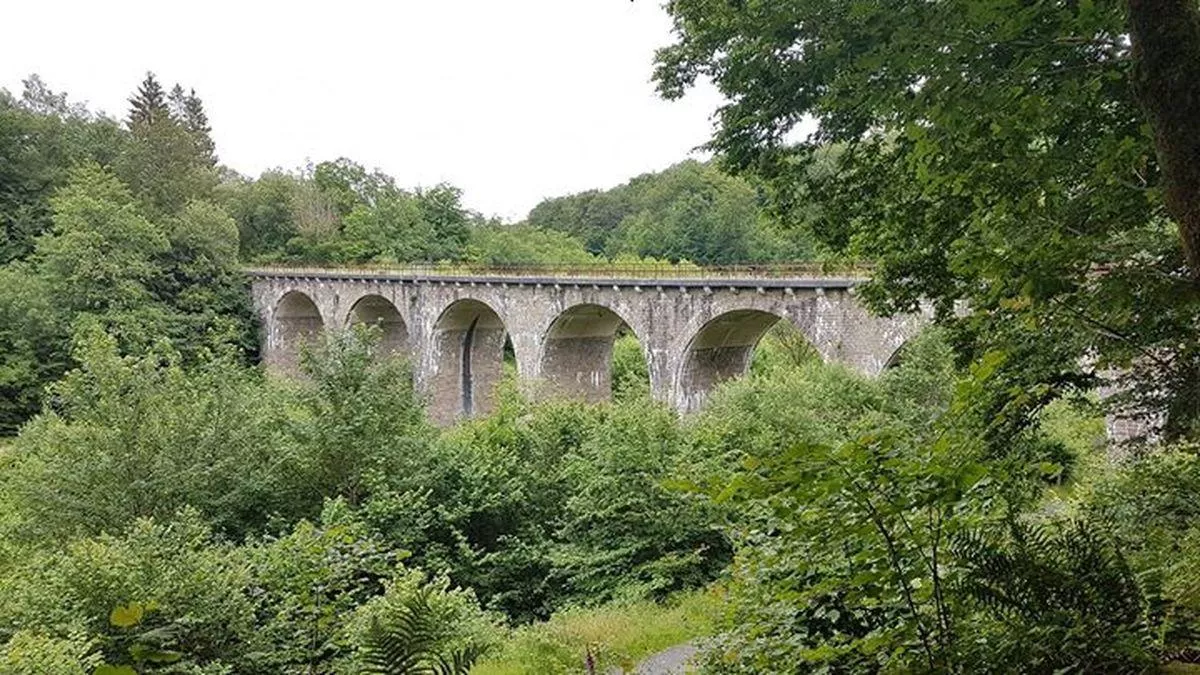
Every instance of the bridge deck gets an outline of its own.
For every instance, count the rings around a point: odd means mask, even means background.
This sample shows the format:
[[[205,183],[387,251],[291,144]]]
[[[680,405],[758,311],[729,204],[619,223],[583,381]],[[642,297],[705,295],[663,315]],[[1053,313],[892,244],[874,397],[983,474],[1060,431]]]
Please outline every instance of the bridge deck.
[[[323,279],[377,281],[395,281],[400,283],[538,285],[562,285],[624,287],[662,287],[785,288],[848,288],[866,280],[870,271],[863,267],[832,268],[810,265],[703,267],[665,265],[598,266],[452,266],[352,267],[343,268],[274,266],[252,267],[245,270],[250,276],[261,278]]]

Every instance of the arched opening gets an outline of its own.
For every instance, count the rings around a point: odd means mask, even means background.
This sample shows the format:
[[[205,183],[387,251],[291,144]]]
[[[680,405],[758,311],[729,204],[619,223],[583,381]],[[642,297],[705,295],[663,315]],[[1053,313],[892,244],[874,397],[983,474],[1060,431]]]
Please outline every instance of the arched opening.
[[[281,298],[276,306],[272,323],[273,334],[271,341],[274,347],[269,365],[284,373],[295,374],[299,372],[299,358],[303,345],[316,339],[322,331],[324,324],[318,308],[310,297],[300,291],[290,291]]]
[[[906,340],[897,348],[892,353],[884,364],[881,370],[886,371],[899,367],[905,361],[908,354],[910,341]]]
[[[767,330],[754,348],[748,372],[753,376],[769,376],[784,370],[800,367],[821,360],[820,354],[804,333],[790,322],[780,320]]]
[[[600,305],[584,304],[574,306],[559,315],[551,325],[545,337],[541,365],[541,374],[552,394],[593,402],[607,401],[612,397],[614,381],[614,346],[619,337],[621,341],[619,355],[622,360],[618,374],[622,381],[618,383],[622,389],[631,385],[623,380],[637,376],[637,364],[630,343],[636,344],[636,337],[623,319],[613,311]],[[642,371],[646,372],[642,358]]]
[[[367,295],[358,300],[351,309],[346,322],[350,325],[362,325],[378,327],[382,333],[379,346],[379,353],[384,356],[400,355],[407,356],[409,349],[409,338],[407,326],[403,318],[392,302],[378,295]]]
[[[639,399],[649,400],[651,396],[651,388],[649,368],[644,349],[636,334],[629,326],[625,325],[618,329],[613,347],[611,373],[612,371],[612,398],[617,401],[625,401]]]
[[[757,310],[735,310],[721,315],[705,324],[692,338],[685,351],[678,373],[677,408],[682,412],[691,412],[700,409],[714,388],[724,381],[743,375],[748,371],[756,347],[765,334],[780,321],[780,317],[774,314]]]
[[[470,299],[456,301],[443,312],[434,327],[433,374],[430,383],[430,416],[434,422],[443,425],[452,423],[458,419],[488,414],[494,407],[495,390],[503,375],[504,348],[507,336],[505,326],[497,313],[484,303]]]

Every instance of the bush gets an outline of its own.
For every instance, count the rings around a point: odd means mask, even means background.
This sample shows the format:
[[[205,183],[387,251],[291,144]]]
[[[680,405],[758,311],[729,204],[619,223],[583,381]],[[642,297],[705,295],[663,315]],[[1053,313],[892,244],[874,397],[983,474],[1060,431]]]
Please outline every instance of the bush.
[[[424,467],[394,478],[387,493],[376,494],[365,504],[362,516],[381,537],[414,552],[413,564],[433,572],[446,572],[455,583],[473,588],[488,608],[501,610],[518,621],[547,616],[561,596],[561,583],[552,573],[549,552],[569,486],[561,479],[561,455],[579,444],[590,431],[595,412],[575,403],[555,403],[531,408],[510,390],[501,399],[499,408],[492,416],[465,424],[448,432],[434,445]]]
[[[626,333],[616,338],[613,347],[611,382],[613,400],[619,402],[632,399],[650,399],[650,377],[647,363],[640,343],[632,333]]]
[[[543,619],[567,603],[593,603],[620,596],[659,597],[678,589],[698,587],[714,579],[729,557],[728,543],[717,529],[713,508],[698,497],[667,488],[687,450],[674,416],[658,406],[648,408],[644,400],[601,406],[559,401],[530,405],[509,391],[493,416],[464,424],[443,436],[424,467],[392,482],[389,493],[378,493],[365,503],[361,517],[385,540],[414,551],[413,565],[435,572],[445,572],[454,583],[473,588],[487,608],[500,610],[516,621]]]
[[[673,414],[662,407],[632,402],[611,407],[577,449],[564,457],[563,471],[570,488],[553,557],[557,574],[564,578],[569,592],[576,602],[599,603],[622,597],[660,599],[676,591],[699,587],[714,579],[730,560],[730,544],[718,528],[717,508],[699,497],[667,486],[686,454],[685,440]]]
[[[983,472],[971,456],[936,436],[932,421],[948,404],[953,381],[943,376],[949,360],[930,345],[929,359],[916,359],[879,379],[869,379],[841,367],[810,361],[725,386],[698,421],[693,435],[697,465],[707,466],[709,492],[734,510],[730,532],[738,550],[731,570],[729,630],[716,642],[706,666],[715,672],[748,673],[805,670],[858,671],[941,668],[954,638],[944,589],[954,572],[929,563],[947,554],[949,533],[972,522],[977,516]],[[906,392],[900,401],[890,392]]]
[[[1121,553],[1096,525],[1083,521],[1062,521],[1033,525],[1012,522],[1000,536],[969,531],[955,538],[954,555],[965,571],[956,590],[975,614],[963,619],[960,661],[990,672],[1145,672],[1156,667],[1162,618],[1157,580],[1137,577]]]
[[[43,634],[26,631],[19,631],[7,641],[0,653],[0,671],[6,675],[89,675],[102,663],[93,641],[76,633],[63,638],[50,637]]]
[[[54,640],[69,640],[76,644],[93,643],[109,663],[123,663],[127,658],[128,632],[110,621],[114,609],[135,604],[150,609],[140,627],[170,634],[170,647],[186,655],[188,664],[236,664],[247,652],[248,638],[254,634],[254,604],[246,592],[252,582],[242,552],[230,545],[214,542],[210,529],[197,512],[189,511],[174,522],[160,523],[147,519],[134,522],[123,536],[103,535],[70,543],[62,552],[41,552],[6,570],[0,581],[0,637],[15,639],[18,632],[32,633]]]
[[[254,581],[252,596],[256,599],[253,663],[255,672],[272,673],[319,666],[326,669],[349,658],[353,650],[353,640],[344,630],[348,618],[356,608],[384,591],[386,580],[396,573],[398,563],[407,553],[386,546],[371,536],[364,526],[353,521],[345,504],[335,501],[327,504],[319,523],[299,522],[284,536],[267,538],[244,549]]]
[[[1103,525],[1140,577],[1159,580],[1165,611],[1160,650],[1167,655],[1186,655],[1189,660],[1200,659],[1200,498],[1200,453],[1194,445],[1184,444],[1166,448],[1133,460],[1099,480],[1083,500],[1081,511],[1090,519]]]
[[[327,335],[317,347],[302,353],[302,369],[310,378],[298,385],[296,405],[287,427],[296,451],[291,458],[289,491],[299,503],[319,506],[324,498],[343,497],[351,506],[361,504],[373,489],[386,489],[391,478],[420,474],[427,466],[433,431],[426,420],[424,408],[413,388],[411,370],[406,362],[376,354],[381,333],[375,328],[357,328]]]
[[[353,660],[356,672],[396,673],[448,664],[454,667],[439,672],[465,675],[470,666],[494,644],[499,629],[492,619],[481,611],[472,592],[451,587],[445,576],[427,582],[421,571],[410,571],[393,577],[386,585],[386,591],[368,601],[356,610],[346,629],[355,649]]]
[[[93,326],[84,328],[76,338],[75,356],[82,365],[51,388],[51,408],[26,426],[7,453],[0,483],[10,522],[9,538],[25,541],[55,542],[71,536],[121,531],[139,518],[170,516],[187,505],[196,508],[220,530],[237,537],[264,527],[270,514],[288,506],[278,499],[281,485],[272,473],[283,440],[275,421],[282,405],[251,369],[220,360],[185,371],[173,351],[165,347],[140,357],[119,357],[114,340]]]
[[[301,521],[289,533],[237,546],[218,540],[196,511],[181,512],[174,521],[139,520],[121,536],[103,535],[70,543],[62,552],[43,551],[0,575],[0,644],[7,640],[7,659],[32,672],[74,672],[97,663],[126,664],[156,653],[172,659],[174,672],[248,673],[309,672],[359,672],[354,665],[363,653],[365,628],[375,619],[385,620],[397,604],[419,592],[428,599],[433,611],[425,623],[452,647],[468,644],[486,647],[494,628],[470,592],[451,589],[443,578],[427,583],[422,572],[407,570],[398,563],[406,554],[383,545],[352,519],[344,502],[330,502],[319,525]]]

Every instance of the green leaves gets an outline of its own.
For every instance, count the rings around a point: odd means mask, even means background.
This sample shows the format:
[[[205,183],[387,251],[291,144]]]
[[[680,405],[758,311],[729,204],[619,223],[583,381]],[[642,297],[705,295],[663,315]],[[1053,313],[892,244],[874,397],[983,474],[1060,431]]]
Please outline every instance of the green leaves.
[[[93,672],[93,675],[138,675],[137,671],[132,666],[126,665],[113,666],[105,664],[97,667]]]
[[[109,620],[112,625],[122,628],[130,628],[139,624],[144,616],[145,609],[140,603],[132,603],[129,605],[119,605],[113,609],[110,615]]]
[[[374,616],[362,638],[359,656],[363,672],[382,675],[467,675],[475,661],[482,655],[482,647],[470,642],[464,647],[455,650],[447,645],[449,627],[430,603],[430,589],[423,587],[403,601],[389,607],[385,620]]]
[[[800,230],[784,231],[760,207],[758,195],[750,183],[722,174],[715,166],[688,160],[658,173],[636,177],[626,184],[607,191],[590,191],[543,201],[530,212],[527,224],[538,229],[563,232],[584,243],[588,252],[613,258],[625,257],[694,262],[698,264],[729,264],[812,258],[814,253],[809,233]]]
[[[766,182],[765,194],[787,222],[812,221],[811,232],[836,255],[875,262],[875,280],[861,289],[864,300],[883,313],[910,311],[926,301],[938,308],[941,322],[956,330],[955,345],[964,363],[997,349],[1009,351],[1005,379],[1027,385],[1094,387],[1094,373],[1121,374],[1124,411],[1165,406],[1178,421],[1167,423],[1168,434],[1189,434],[1200,354],[1194,335],[1200,299],[1183,258],[1176,226],[1166,220],[1154,143],[1130,80],[1138,55],[1130,52],[1125,2],[1015,3],[1008,0],[874,3],[834,0],[727,3],[683,0],[670,3],[677,41],[659,53],[656,79],[663,94],[678,96],[700,76],[710,77],[726,96],[711,145],[727,168]],[[792,142],[797,123],[814,117],[818,131],[810,139]],[[1188,22],[1162,18],[1181,32],[1168,43],[1181,46]],[[1184,92],[1193,78],[1178,78],[1174,89]],[[1177,95],[1181,109],[1193,96]],[[1016,416],[1032,410],[1018,402]]]

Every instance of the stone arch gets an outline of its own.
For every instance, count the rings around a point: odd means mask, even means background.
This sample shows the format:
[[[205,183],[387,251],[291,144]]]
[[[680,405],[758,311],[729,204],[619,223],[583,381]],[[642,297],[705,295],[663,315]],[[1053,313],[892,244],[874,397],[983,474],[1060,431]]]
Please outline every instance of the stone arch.
[[[557,315],[542,337],[539,371],[551,393],[593,402],[609,401],[612,393],[612,361],[614,341],[620,331],[625,330],[640,338],[624,318],[605,305],[582,303],[573,306]]]
[[[897,367],[902,363],[906,355],[906,349],[910,346],[911,338],[903,340],[891,353],[885,361],[880,371],[881,374],[886,371]]]
[[[294,374],[299,372],[299,357],[302,346],[318,337],[323,330],[324,322],[317,305],[311,297],[303,292],[295,290],[291,290],[284,293],[277,302],[272,315],[270,340],[275,347],[272,351],[274,357],[269,365],[285,373]]]
[[[680,357],[675,378],[675,408],[681,412],[693,412],[700,409],[714,388],[722,382],[742,375],[747,372],[756,346],[769,329],[782,319],[780,315],[767,311],[755,309],[738,309],[725,312],[706,322],[689,340]]]
[[[380,353],[386,356],[395,355],[408,355],[410,340],[407,324],[399,311],[391,301],[377,294],[369,294],[361,297],[351,307],[346,318],[346,325],[359,325],[376,326],[381,330]]]
[[[446,425],[459,419],[487,414],[494,408],[496,389],[503,375],[503,355],[507,332],[505,325],[499,314],[489,304],[473,299],[459,299],[450,304],[440,315],[433,327],[432,354],[432,376],[427,384],[431,397],[429,413],[435,423]]]

